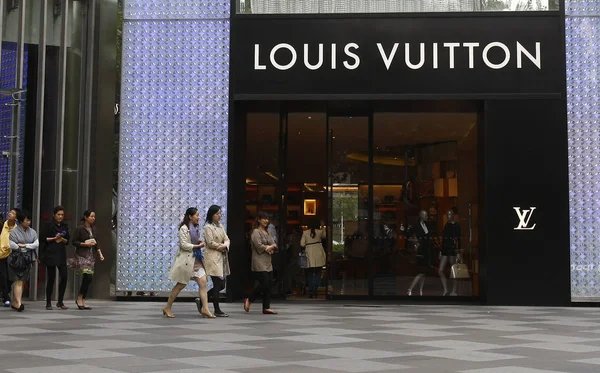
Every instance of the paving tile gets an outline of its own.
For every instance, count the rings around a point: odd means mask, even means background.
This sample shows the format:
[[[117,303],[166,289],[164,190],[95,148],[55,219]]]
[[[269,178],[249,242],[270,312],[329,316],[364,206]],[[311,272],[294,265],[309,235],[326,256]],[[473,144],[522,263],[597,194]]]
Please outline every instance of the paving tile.
[[[298,365],[322,369],[326,369],[344,372],[353,373],[380,372],[383,371],[395,371],[410,368],[407,366],[383,363],[365,360],[347,359],[340,358],[338,359],[332,359],[308,361],[295,363]]]
[[[488,352],[480,351],[458,350],[437,350],[439,351],[420,352],[416,352],[415,355],[457,360],[461,361],[480,362],[492,362],[501,360],[516,359],[522,358],[522,356],[511,355]],[[506,371],[505,373],[512,372],[513,371]]]
[[[108,369],[87,365],[80,364],[75,365],[71,365],[49,366],[42,369],[38,368],[23,368],[9,369],[6,371],[13,373],[77,373],[85,372],[86,373],[121,373],[124,371]]]
[[[202,367],[224,369],[229,370],[239,368],[262,368],[278,366],[285,366],[290,364],[278,363],[273,361],[230,355],[221,355],[208,358],[206,356],[202,357],[179,359],[176,362]]]
[[[552,370],[543,370],[531,368],[515,366],[504,366],[506,367],[489,368],[470,370],[462,371],[462,373],[522,373],[569,373],[567,372],[563,372]]]
[[[74,360],[96,358],[110,358],[128,356],[124,354],[110,351],[92,349],[90,348],[68,348],[66,349],[59,349],[39,350],[27,352],[22,352],[22,353],[62,360]]]
[[[277,339],[284,340],[299,342],[318,344],[325,345],[335,344],[356,343],[362,343],[369,342],[369,340],[365,339],[331,335],[330,336],[318,335],[296,335],[298,336],[277,337]]]
[[[306,350],[300,351],[304,353],[321,355],[330,357],[352,359],[375,359],[396,357],[405,356],[406,354],[401,352],[397,352],[377,350],[373,350],[354,347],[342,347],[338,348]]]

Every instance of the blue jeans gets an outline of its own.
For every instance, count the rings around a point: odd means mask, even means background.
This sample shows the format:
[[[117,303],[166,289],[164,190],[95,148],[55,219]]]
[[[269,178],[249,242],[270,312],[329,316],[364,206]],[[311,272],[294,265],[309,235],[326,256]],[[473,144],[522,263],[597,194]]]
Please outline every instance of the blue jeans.
[[[322,272],[322,268],[320,267],[313,267],[307,269],[307,277],[308,291],[310,295],[312,295],[316,296],[317,294],[320,283]]]

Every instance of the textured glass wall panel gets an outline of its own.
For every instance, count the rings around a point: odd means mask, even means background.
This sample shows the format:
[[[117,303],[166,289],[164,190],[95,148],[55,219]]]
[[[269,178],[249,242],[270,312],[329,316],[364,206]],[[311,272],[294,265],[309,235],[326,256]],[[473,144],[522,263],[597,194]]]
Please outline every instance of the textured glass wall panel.
[[[230,11],[230,1],[226,0],[179,0],[175,1],[155,0],[125,0],[124,5],[124,19],[158,19],[162,20],[173,19],[181,20],[182,19],[228,19]]]
[[[497,0],[492,1],[472,0],[237,0],[237,12],[245,14],[320,14],[351,13],[399,13],[422,12],[462,12],[485,11],[532,11],[559,10],[559,0]]]
[[[12,42],[3,42],[2,47],[0,85],[3,89],[9,89],[14,87],[16,78],[17,54],[17,44]],[[11,152],[12,121],[13,109],[13,98],[9,95],[0,95],[0,152]],[[16,206],[9,206],[10,182],[10,159],[4,156],[0,156],[0,213],[6,218],[9,209]],[[24,100],[21,105],[19,150],[18,179],[17,184],[19,189],[17,193],[18,198],[17,203],[18,207],[20,204],[22,185],[23,157],[25,132],[26,108],[26,103]],[[23,83],[23,88],[27,90],[28,54],[28,49],[26,44],[24,50]],[[24,94],[21,98],[25,98]]]
[[[600,1],[571,1],[566,4],[567,15],[566,22],[566,47],[569,149],[570,204],[571,234],[571,264],[572,298],[600,298],[600,72],[598,62],[600,58],[600,17],[584,16],[597,14],[600,7]]]
[[[596,0],[583,1],[581,0],[565,0],[565,13],[569,16],[600,16],[600,1]]]
[[[177,249],[177,226],[188,206],[197,206],[203,215],[211,204],[224,205],[225,220],[227,200],[229,51],[229,30],[228,11],[223,19],[201,19],[219,17],[207,16],[217,9],[225,10],[222,1],[180,1],[161,6],[159,1],[133,1],[125,1],[126,17],[139,19],[123,23],[123,41],[119,166],[117,290],[146,290],[163,291],[170,290],[174,284],[168,280],[168,272]],[[190,20],[168,20],[172,18],[186,18]]]

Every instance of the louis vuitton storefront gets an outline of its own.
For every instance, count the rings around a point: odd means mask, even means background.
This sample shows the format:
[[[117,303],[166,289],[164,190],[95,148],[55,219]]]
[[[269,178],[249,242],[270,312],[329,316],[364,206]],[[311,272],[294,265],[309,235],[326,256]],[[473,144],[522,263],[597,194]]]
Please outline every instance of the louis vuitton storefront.
[[[303,297],[304,281],[297,266],[298,242],[303,230],[315,222],[327,227],[327,259],[318,296],[325,298],[379,299],[422,296],[433,300],[446,294],[496,304],[570,305],[569,272],[569,230],[565,72],[563,15],[556,11],[484,13],[274,14],[255,14],[280,12],[255,2],[249,12],[249,2],[241,2],[231,20],[229,161],[228,192],[228,229],[233,242],[246,242],[252,220],[259,211],[270,212],[281,251],[277,259],[278,291],[296,299]],[[243,295],[248,276],[249,249],[232,260],[233,274],[229,283],[232,299]],[[452,281],[450,272],[455,256],[444,248],[449,237],[456,243],[459,257],[468,269],[470,278]],[[418,237],[424,229],[432,239],[425,251]]]

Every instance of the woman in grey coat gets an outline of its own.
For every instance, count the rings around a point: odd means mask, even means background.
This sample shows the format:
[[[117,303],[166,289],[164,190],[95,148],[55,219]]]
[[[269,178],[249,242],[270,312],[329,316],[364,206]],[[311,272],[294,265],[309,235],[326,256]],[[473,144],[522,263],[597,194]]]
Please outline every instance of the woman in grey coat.
[[[199,291],[200,301],[202,305],[201,312],[203,318],[216,318],[208,309],[207,292],[207,276],[203,261],[202,248],[206,245],[200,240],[199,211],[193,207],[187,209],[184,217],[179,229],[179,248],[170,271],[169,279],[176,282],[176,283],[170,294],[167,305],[162,311],[164,316],[171,318],[175,317],[171,310],[172,305],[179,294],[187,285],[191,279],[195,280],[199,287]]]
[[[21,302],[24,282],[29,280],[31,265],[36,258],[39,245],[38,237],[36,231],[31,228],[31,217],[29,213],[25,211],[20,211],[17,216],[18,224],[10,233],[10,243],[11,253],[8,258],[9,274],[12,281],[14,281],[12,306],[10,307],[22,313],[25,307]]]
[[[253,231],[251,235],[252,257],[252,271],[255,277],[256,283],[254,290],[249,298],[245,299],[244,304],[244,311],[249,312],[251,304],[255,302],[258,297],[262,296],[263,305],[262,310],[263,314],[273,315],[277,313],[270,309],[271,290],[273,279],[272,255],[277,250],[277,246],[268,230],[269,222],[269,216],[263,212],[259,212],[253,226]]]

